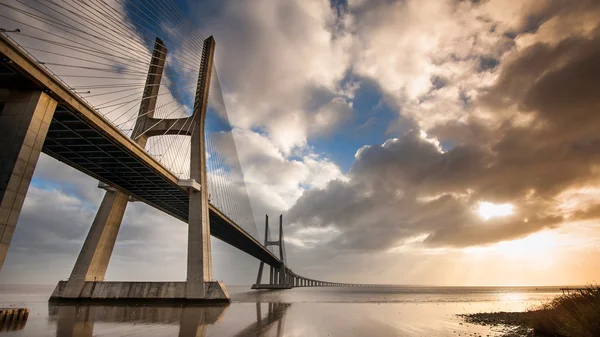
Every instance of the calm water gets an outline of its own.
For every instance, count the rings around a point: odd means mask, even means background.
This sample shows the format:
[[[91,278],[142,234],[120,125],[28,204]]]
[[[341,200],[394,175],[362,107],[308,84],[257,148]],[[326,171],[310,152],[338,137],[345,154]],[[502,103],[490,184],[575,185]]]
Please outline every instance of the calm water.
[[[489,311],[521,311],[554,297],[560,293],[558,287],[513,287],[507,288],[437,287],[355,288],[301,288],[279,291],[252,291],[247,287],[228,286],[232,299],[231,305],[219,307],[168,307],[78,306],[51,306],[46,302],[54,286],[18,286],[0,285],[0,307],[14,306],[30,308],[30,315],[23,330],[1,333],[1,336],[156,336],[460,336],[498,336],[501,329],[465,324],[456,314]]]

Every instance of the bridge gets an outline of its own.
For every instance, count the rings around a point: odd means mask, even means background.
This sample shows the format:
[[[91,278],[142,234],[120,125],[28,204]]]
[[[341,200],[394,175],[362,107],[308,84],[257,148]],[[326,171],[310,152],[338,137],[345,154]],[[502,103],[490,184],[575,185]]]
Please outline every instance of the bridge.
[[[100,300],[147,300],[230,301],[224,283],[213,281],[210,235],[258,259],[260,263],[255,289],[287,289],[296,287],[347,286],[370,286],[317,280],[294,273],[287,264],[282,216],[279,220],[279,238],[272,241],[267,217],[262,245],[246,188],[214,63],[215,41],[213,37],[204,38],[172,2],[115,1],[67,1],[61,4],[51,1],[36,2],[44,7],[21,2],[8,4],[1,3],[0,25],[0,159],[2,163],[0,181],[0,269],[3,262],[40,154],[44,153],[99,180],[106,191],[69,279],[58,283],[50,300],[57,301]],[[132,201],[143,202],[188,224],[187,277],[185,282],[109,282],[104,279],[126,207]],[[263,283],[263,270],[267,264],[269,270],[268,282]]]

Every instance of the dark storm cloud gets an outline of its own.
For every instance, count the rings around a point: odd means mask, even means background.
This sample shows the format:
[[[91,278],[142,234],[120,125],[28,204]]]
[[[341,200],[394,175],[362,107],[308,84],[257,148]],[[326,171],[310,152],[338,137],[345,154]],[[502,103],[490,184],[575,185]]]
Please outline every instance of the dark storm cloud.
[[[524,236],[545,228],[559,226],[565,222],[564,215],[557,211],[556,197],[567,189],[585,186],[596,179],[600,155],[600,27],[551,42],[537,42],[514,54],[500,66],[493,60],[482,60],[482,68],[499,67],[499,79],[475,104],[501,118],[496,126],[472,116],[465,122],[447,122],[429,131],[431,135],[458,145],[443,154],[432,142],[420,137],[419,131],[412,131],[397,139],[361,150],[349,174],[349,182],[333,181],[325,189],[307,191],[289,212],[292,221],[305,226],[335,226],[340,233],[327,244],[331,247],[359,250],[385,250],[399,245],[406,239],[423,236],[425,243],[434,246],[468,246],[492,243]],[[536,27],[553,18],[558,28],[599,7],[595,2],[582,2],[573,8],[549,7],[537,19]],[[474,212],[479,201],[515,204],[515,215],[484,220]],[[600,213],[595,207],[572,214],[571,220],[598,218]],[[522,116],[510,115],[507,111],[515,108]]]
[[[440,153],[437,147],[419,137],[418,133],[413,131],[394,141],[389,141],[383,146],[373,146],[362,151],[353,165],[348,182],[333,181],[324,190],[311,190],[303,195],[289,213],[290,221],[312,226],[335,226],[341,233],[327,244],[336,248],[359,250],[385,250],[398,245],[404,240],[421,235],[429,235],[425,241],[431,245],[454,246],[466,246],[489,243],[519,237],[559,223],[562,219],[541,213],[538,205],[522,205],[519,210],[519,217],[514,216],[483,221],[474,211],[478,201],[512,202],[524,199],[528,188],[518,186],[524,193],[514,193],[503,185],[513,186],[509,175],[497,156],[481,147],[460,145],[445,153]],[[515,196],[516,200],[507,196]]]
[[[559,138],[576,136],[593,130],[600,119],[598,93],[600,85],[600,28],[596,28],[589,37],[576,37],[568,38],[555,45],[537,43],[524,50],[515,61],[505,68],[498,82],[484,99],[491,108],[498,109],[516,105],[520,111],[536,114],[536,120],[545,123],[541,127]]]

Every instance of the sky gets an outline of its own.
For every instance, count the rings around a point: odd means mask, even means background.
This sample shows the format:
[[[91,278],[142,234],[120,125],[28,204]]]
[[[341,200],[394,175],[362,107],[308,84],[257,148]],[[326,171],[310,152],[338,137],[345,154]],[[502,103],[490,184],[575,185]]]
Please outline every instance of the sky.
[[[486,1],[426,0],[335,1],[315,0],[196,1],[178,0],[178,4],[202,34],[216,39],[215,61],[245,181],[256,218],[283,214],[288,263],[295,272],[311,278],[344,282],[439,285],[538,285],[587,284],[600,282],[600,150],[600,94],[600,2],[593,0],[490,0]],[[2,283],[52,283],[68,277],[103,195],[96,180],[42,154],[0,277]],[[129,204],[107,273],[106,280],[185,280],[186,224],[139,202]],[[259,266],[257,261],[212,237],[214,277],[229,284],[252,284]]]

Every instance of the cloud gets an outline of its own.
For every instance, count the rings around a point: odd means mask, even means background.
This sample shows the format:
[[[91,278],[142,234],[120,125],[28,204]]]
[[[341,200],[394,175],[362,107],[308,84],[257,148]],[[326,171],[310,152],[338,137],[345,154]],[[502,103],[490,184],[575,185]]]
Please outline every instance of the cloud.
[[[572,36],[554,44],[539,42],[529,46],[515,55],[515,59],[505,67],[498,81],[482,99],[492,109],[500,110],[514,108],[523,114],[532,114],[531,119],[544,122],[544,124],[532,126],[538,129],[544,129],[550,141],[564,138],[580,137],[582,133],[590,133],[600,120],[597,113],[598,106],[597,89],[600,85],[598,77],[600,70],[597,60],[600,55],[600,24],[595,30],[584,36]]]
[[[419,115],[427,109],[426,100],[421,99],[417,105],[418,113],[408,112],[420,125],[432,126],[426,139],[415,130],[379,145],[360,148],[346,182],[333,181],[323,190],[308,190],[289,211],[290,218],[302,228],[333,226],[339,233],[321,247],[359,251],[382,251],[402,245],[403,240],[421,236],[425,245],[435,247],[484,245],[525,236],[541,230],[567,224],[572,214],[564,209],[564,198],[559,197],[566,190],[598,185],[597,172],[600,158],[595,150],[600,141],[597,134],[599,101],[596,92],[600,87],[598,65],[598,28],[577,31],[567,37],[556,37],[560,41],[531,43],[524,48],[511,47],[494,67],[493,82],[488,86],[476,86],[471,108],[461,110],[465,117],[431,122],[431,116]],[[545,11],[536,31],[543,35],[549,21],[553,27],[561,27],[562,14],[568,22],[578,14],[586,19],[586,27],[593,27],[586,12],[596,8],[590,4],[573,10]],[[515,204],[515,215],[486,220],[475,213],[476,204],[481,201]],[[424,85],[423,92],[440,102],[444,100],[443,90],[457,90],[455,81],[449,81],[432,88]],[[402,84],[404,94],[396,95],[410,106],[411,91],[421,87],[406,88],[418,82],[409,81]],[[584,212],[577,212],[573,219],[592,219],[597,217],[595,209],[591,208]],[[419,10],[406,3],[397,4],[383,3],[382,7],[398,6],[407,11]],[[440,151],[433,140],[455,144],[446,151]],[[445,113],[449,110],[436,104],[435,113]],[[584,199],[575,199],[575,207],[582,207]],[[470,69],[471,74],[476,77],[481,70]],[[506,26],[517,29],[518,23]],[[600,23],[596,16],[595,27]]]
[[[258,226],[258,232],[261,237],[263,232],[264,214],[274,215],[282,213],[292,206],[305,190],[324,188],[329,181],[337,179],[345,180],[345,177],[338,166],[325,157],[320,156],[309,150],[297,154],[293,157],[288,157],[268,139],[266,135],[244,129],[234,128],[231,133],[221,132],[214,135],[214,143],[218,152],[230,166],[242,168],[243,176],[238,172],[228,172],[225,179],[220,181],[227,181],[228,187],[235,187],[236,195],[229,197],[233,200],[240,200],[248,197],[252,206],[255,222]],[[226,205],[226,210],[231,207]]]
[[[308,137],[314,133],[324,133],[340,124],[350,112],[347,96],[340,82],[348,69],[349,56],[346,51],[350,43],[349,37],[335,29],[338,18],[326,0],[276,2],[263,0],[250,3],[242,2],[227,2],[217,9],[218,13],[200,23],[206,31],[214,32],[217,43],[216,61],[222,83],[229,84],[225,95],[232,123],[241,128],[249,129],[258,127],[263,128],[276,146],[287,155],[294,147],[306,145]],[[206,15],[200,9],[198,15]],[[318,90],[322,94],[314,96]]]

